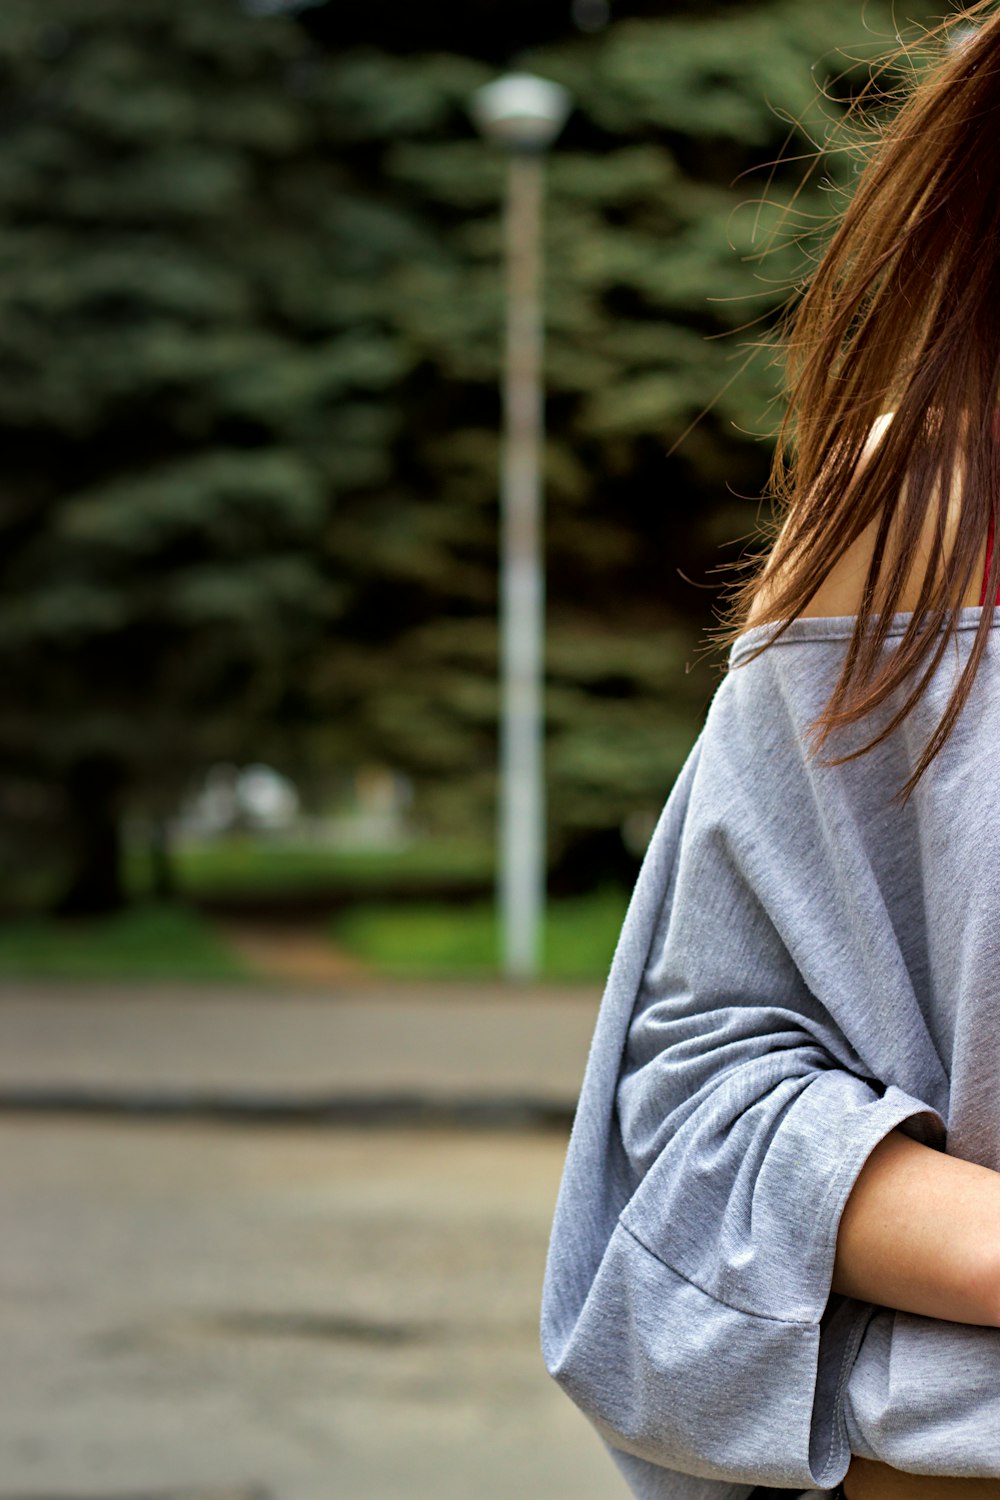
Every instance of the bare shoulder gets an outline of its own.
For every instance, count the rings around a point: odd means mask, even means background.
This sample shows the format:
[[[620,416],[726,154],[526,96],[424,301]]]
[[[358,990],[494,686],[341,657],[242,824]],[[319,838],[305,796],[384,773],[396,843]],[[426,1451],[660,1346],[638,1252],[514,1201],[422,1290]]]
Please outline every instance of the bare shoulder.
[[[877,522],[865,529],[831,568],[820,587],[802,612],[803,617],[848,617],[856,614],[860,608],[867,576],[872,560],[877,533]],[[929,519],[914,565],[903,591],[900,606],[903,611],[912,610],[918,598],[921,580],[928,562],[938,553],[933,521]],[[748,618],[748,627],[775,620],[770,608],[776,594],[777,576],[765,569],[758,592]],[[892,414],[886,414],[874,426],[862,460],[862,467],[869,460],[892,420]],[[985,558],[985,542],[980,565],[964,604],[979,605],[979,583]]]
[[[876,528],[874,524],[862,533],[830,570],[819,588],[802,612],[802,617],[839,617],[855,615],[859,610],[876,538]],[[777,592],[778,574],[765,572],[747,621],[748,627],[773,621],[772,605]]]

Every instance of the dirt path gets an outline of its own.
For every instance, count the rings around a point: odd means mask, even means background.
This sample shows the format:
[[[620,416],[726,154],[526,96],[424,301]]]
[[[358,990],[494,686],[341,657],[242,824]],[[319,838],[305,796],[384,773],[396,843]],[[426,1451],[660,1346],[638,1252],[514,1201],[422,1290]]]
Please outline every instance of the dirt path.
[[[262,977],[306,983],[335,983],[347,980],[356,981],[370,972],[362,961],[339,949],[314,927],[242,922],[216,922],[216,929],[234,952]]]

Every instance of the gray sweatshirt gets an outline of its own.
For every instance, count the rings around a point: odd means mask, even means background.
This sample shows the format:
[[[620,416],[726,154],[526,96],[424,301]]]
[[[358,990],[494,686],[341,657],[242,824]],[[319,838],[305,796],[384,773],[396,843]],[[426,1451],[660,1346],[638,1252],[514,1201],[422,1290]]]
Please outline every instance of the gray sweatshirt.
[[[829,696],[853,621],[799,618],[761,657],[748,661],[766,626],[740,637],[695,746],[656,828],[625,919],[593,1039],[552,1231],[541,1312],[546,1365],[607,1441],[634,1495],[662,1500],[744,1500],[754,1485],[828,1489],[841,1482],[853,1452],[917,1473],[1000,1477],[1000,1331],[893,1312],[830,1293],[836,1234],[845,1201],[871,1149],[896,1126],[923,1142],[1000,1171],[1000,626],[998,609],[987,653],[955,731],[905,807],[894,800],[946,704],[981,611],[962,610],[958,634],[914,713],[879,747],[849,765],[826,766],[809,757],[805,735]],[[837,742],[838,750],[864,743],[859,730]]]

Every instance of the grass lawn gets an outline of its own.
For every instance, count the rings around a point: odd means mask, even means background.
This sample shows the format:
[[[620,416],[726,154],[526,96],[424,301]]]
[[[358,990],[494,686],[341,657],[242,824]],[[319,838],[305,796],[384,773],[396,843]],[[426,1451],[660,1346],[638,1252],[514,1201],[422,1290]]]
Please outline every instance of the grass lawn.
[[[63,920],[37,916],[0,920],[0,977],[130,980],[237,981],[259,977],[259,972],[237,955],[209,920],[179,904],[146,903],[107,918]],[[491,902],[390,904],[373,901],[345,911],[313,930],[345,953],[358,957],[371,972],[402,978],[497,978],[500,970],[496,914]],[[610,888],[591,895],[549,903],[545,928],[542,979],[600,984],[605,980],[628,900],[625,890]]]
[[[465,906],[434,904],[399,907],[372,905],[345,912],[331,924],[331,935],[338,946],[369,964],[373,970],[402,977],[425,978],[495,977],[499,972],[497,920],[492,903],[477,903]],[[602,982],[606,977],[628,901],[628,894],[614,887],[586,896],[550,903],[544,932],[542,977],[550,980]]]
[[[140,906],[109,918],[63,921],[41,917],[17,919],[0,923],[0,972],[1,976],[79,979],[129,979],[230,980],[248,977],[248,970],[198,915],[179,906]]]

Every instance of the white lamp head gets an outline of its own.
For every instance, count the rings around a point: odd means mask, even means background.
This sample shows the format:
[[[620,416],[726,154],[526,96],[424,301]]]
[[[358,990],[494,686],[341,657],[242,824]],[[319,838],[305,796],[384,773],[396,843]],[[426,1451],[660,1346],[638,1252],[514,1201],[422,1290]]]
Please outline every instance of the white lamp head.
[[[540,152],[550,146],[560,132],[572,108],[572,98],[568,90],[554,82],[528,73],[510,73],[476,90],[471,101],[470,111],[474,121],[484,136],[513,151]]]

